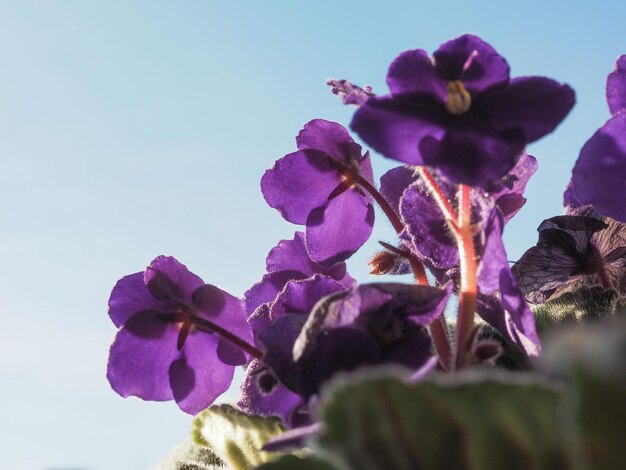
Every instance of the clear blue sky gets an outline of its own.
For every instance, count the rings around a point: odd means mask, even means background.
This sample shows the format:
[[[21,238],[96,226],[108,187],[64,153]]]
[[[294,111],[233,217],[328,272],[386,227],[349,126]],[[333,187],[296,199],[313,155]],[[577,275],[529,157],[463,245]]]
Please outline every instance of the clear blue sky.
[[[263,274],[265,253],[281,238],[290,237],[294,229],[265,204],[259,192],[259,176],[278,158],[295,148],[293,139],[305,121],[322,116],[348,125],[353,109],[343,108],[323,84],[328,77],[348,78],[383,93],[387,65],[401,50],[420,47],[432,52],[443,41],[469,31],[481,35],[509,60],[513,75],[546,75],[571,84],[577,91],[578,105],[560,129],[529,149],[540,161],[540,171],[528,188],[529,203],[505,231],[511,260],[537,241],[535,229],[541,220],[561,212],[561,194],[581,145],[609,117],[604,98],[604,82],[618,55],[626,52],[626,2],[615,0],[600,2],[496,1],[399,2],[255,1],[160,1],[54,2],[0,1],[0,460],[0,467],[7,470],[86,469],[138,470],[149,468],[188,434],[191,420],[172,403],[147,403],[118,397],[109,387],[105,377],[106,358],[115,330],[105,312],[111,287],[120,276],[142,270],[157,254],[172,254],[208,281],[239,296]],[[349,263],[352,274],[367,282],[365,262],[375,249],[375,239],[394,240],[389,226],[380,216],[374,238]],[[377,156],[373,162],[378,176],[393,164]]]

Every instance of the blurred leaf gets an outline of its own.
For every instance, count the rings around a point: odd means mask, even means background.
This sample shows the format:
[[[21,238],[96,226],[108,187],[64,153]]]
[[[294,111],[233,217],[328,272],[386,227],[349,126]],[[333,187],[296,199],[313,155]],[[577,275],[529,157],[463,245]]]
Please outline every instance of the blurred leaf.
[[[223,463],[210,449],[199,446],[189,439],[184,442],[175,448],[167,455],[163,461],[156,466],[155,470],[215,470],[224,468]]]
[[[546,342],[545,361],[555,370],[571,380],[574,386],[569,399],[565,401],[567,407],[566,411],[572,416],[572,428],[579,432],[571,438],[578,441],[580,451],[579,456],[588,468],[595,470],[626,468],[626,318],[613,318],[609,320],[560,331]]]
[[[561,393],[547,384],[533,380],[529,375],[494,373],[491,369],[487,375],[468,374],[464,378],[431,380],[410,384],[399,378],[384,377],[355,381],[354,377],[323,398],[320,410],[326,427],[317,441],[321,449],[339,457],[350,469],[385,470],[458,470],[555,470],[572,468],[564,449],[557,424],[557,408]]]
[[[273,417],[267,418],[245,414],[229,405],[214,405],[199,414],[195,419],[192,435],[196,444],[209,449],[230,468],[237,470],[246,470],[276,458],[277,454],[260,450],[270,438],[283,433],[283,427],[279,418]]]
[[[336,469],[327,462],[311,456],[302,458],[290,455],[281,458],[273,462],[267,463],[256,468],[259,470],[334,470]]]
[[[611,290],[606,290],[600,287],[594,287],[592,288],[582,288],[575,291],[566,293],[555,299],[538,306],[534,310],[537,324],[539,331],[544,331],[557,325],[570,322],[572,323],[601,318],[614,313],[617,299],[617,295],[615,291]]]

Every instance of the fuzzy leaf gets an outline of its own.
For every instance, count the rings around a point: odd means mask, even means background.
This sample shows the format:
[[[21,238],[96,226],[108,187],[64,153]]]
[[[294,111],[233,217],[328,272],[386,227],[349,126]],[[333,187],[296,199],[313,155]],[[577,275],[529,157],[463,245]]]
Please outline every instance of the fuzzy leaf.
[[[571,322],[579,322],[599,318],[613,314],[616,304],[617,295],[615,291],[611,290],[606,290],[600,287],[594,287],[592,288],[582,288],[575,291],[566,293],[555,299],[538,306],[534,310],[537,324],[539,331],[544,331],[559,324]]]
[[[557,423],[557,407],[561,393],[551,386],[534,380],[529,376],[519,378],[492,372],[487,375],[468,374],[464,378],[431,380],[410,384],[399,378],[385,377],[346,381],[324,398],[320,409],[326,428],[317,441],[321,449],[339,457],[348,468],[357,470],[446,470],[453,469],[476,470],[556,470],[572,468],[563,448]]]
[[[327,462],[311,456],[302,458],[290,455],[281,458],[273,462],[267,463],[256,468],[259,470],[336,470],[333,466]]]
[[[208,448],[199,446],[189,439],[175,448],[171,450],[164,460],[155,467],[155,470],[218,470],[224,468],[223,462]]]
[[[579,449],[579,458],[589,469],[602,470],[626,468],[626,453],[623,448],[626,441],[626,368],[626,320],[623,316],[623,312],[617,312],[623,318],[615,318],[578,327],[571,327],[558,332],[547,344],[545,359],[551,367],[572,381],[573,385],[569,399],[565,401],[568,414],[573,416],[578,431],[577,442]]]
[[[192,434],[195,443],[209,449],[230,468],[237,470],[247,470],[275,458],[276,454],[260,450],[269,439],[282,433],[284,429],[279,418],[273,417],[267,418],[245,414],[229,405],[214,405],[201,412],[194,420],[194,427]]]

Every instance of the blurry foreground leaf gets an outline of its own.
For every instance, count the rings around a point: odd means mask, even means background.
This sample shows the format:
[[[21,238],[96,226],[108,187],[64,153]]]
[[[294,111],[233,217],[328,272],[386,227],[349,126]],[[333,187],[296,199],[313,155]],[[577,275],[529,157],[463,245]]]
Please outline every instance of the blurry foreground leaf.
[[[557,424],[557,409],[561,393],[545,383],[535,382],[530,376],[494,374],[492,370],[488,375],[469,374],[464,379],[428,381],[410,384],[398,378],[386,377],[347,381],[326,396],[321,405],[321,412],[326,428],[317,441],[321,449],[340,458],[348,468],[357,470],[465,470],[555,470],[572,468],[565,453]]]
[[[236,470],[247,470],[275,458],[276,454],[260,450],[271,437],[282,434],[283,428],[280,419],[274,417],[268,418],[248,415],[228,405],[213,405],[199,414],[194,421],[193,438],[196,444],[208,448],[225,463],[227,467]]]
[[[302,458],[290,455],[281,458],[273,462],[267,463],[257,467],[260,470],[335,470],[335,467],[324,461],[311,456]]]
[[[568,328],[558,332],[547,344],[545,352],[545,359],[551,367],[573,381],[571,395],[566,402],[568,414],[572,414],[573,427],[578,433],[579,456],[585,464],[584,468],[599,470],[619,469],[626,468],[626,318],[616,318],[575,328]]]

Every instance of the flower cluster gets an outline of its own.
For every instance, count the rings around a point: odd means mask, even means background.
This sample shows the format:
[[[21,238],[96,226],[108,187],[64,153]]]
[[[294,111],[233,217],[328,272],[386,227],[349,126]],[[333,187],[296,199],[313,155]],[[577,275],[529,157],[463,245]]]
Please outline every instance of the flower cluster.
[[[327,82],[344,103],[357,106],[350,128],[367,144],[384,156],[401,162],[375,182],[370,156],[341,124],[318,118],[306,123],[296,138],[296,150],[278,159],[260,180],[263,197],[286,221],[304,227],[290,239],[281,241],[267,254],[265,275],[239,299],[203,281],[172,257],[159,256],[142,272],[123,277],[114,287],[109,303],[109,315],[119,330],[109,355],[108,378],[116,393],[151,400],[175,400],[183,411],[196,415],[230,387],[235,366],[245,366],[238,407],[247,413],[279,416],[286,427],[297,428],[316,422],[315,406],[322,388],[341,372],[390,364],[410,370],[416,381],[432,368],[450,372],[485,364],[516,367],[503,353],[510,350],[527,359],[542,352],[530,303],[540,304],[580,287],[598,285],[626,295],[626,210],[621,198],[626,188],[626,56],[621,57],[608,79],[607,96],[612,117],[583,147],[566,194],[567,213],[542,222],[538,242],[511,269],[501,237],[506,224],[524,206],[526,185],[539,166],[536,159],[525,151],[526,146],[554,130],[574,106],[574,91],[568,86],[544,77],[510,78],[508,62],[480,38],[468,34],[444,43],[431,57],[421,49],[403,52],[391,63],[387,76],[390,94],[381,96],[342,79]],[[370,238],[377,204],[398,234],[396,240],[380,242],[384,249],[371,258],[372,274],[413,274],[415,282],[358,284],[347,272],[346,261]],[[458,295],[458,314],[443,315],[451,295]]]

